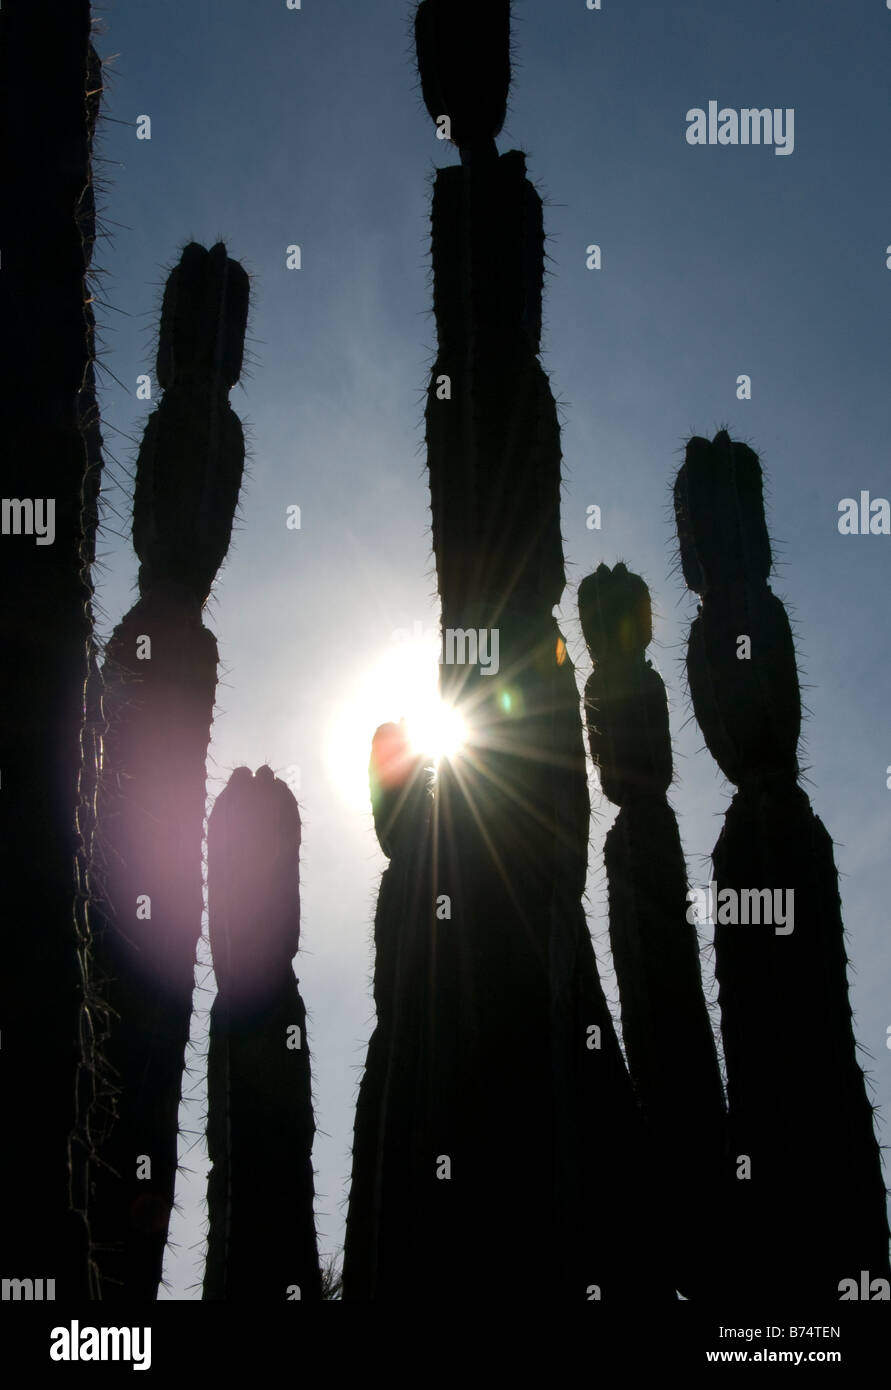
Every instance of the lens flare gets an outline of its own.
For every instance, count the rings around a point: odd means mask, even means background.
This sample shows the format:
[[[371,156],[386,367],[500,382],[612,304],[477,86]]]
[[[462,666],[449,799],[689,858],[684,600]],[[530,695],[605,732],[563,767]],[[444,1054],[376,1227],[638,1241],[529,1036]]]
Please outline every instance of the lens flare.
[[[379,726],[404,720],[411,751],[437,763],[444,758],[457,759],[467,738],[466,724],[456,709],[444,704],[439,695],[439,643],[418,638],[391,642],[378,661],[355,680],[347,698],[333,714],[326,741],[325,758],[327,775],[344,802],[357,812],[370,808],[368,770],[372,739]]]
[[[412,751],[417,754],[428,754],[437,765],[444,758],[455,759],[466,741],[467,733],[463,718],[456,709],[445,704],[436,696],[434,701],[405,715],[407,733]]]

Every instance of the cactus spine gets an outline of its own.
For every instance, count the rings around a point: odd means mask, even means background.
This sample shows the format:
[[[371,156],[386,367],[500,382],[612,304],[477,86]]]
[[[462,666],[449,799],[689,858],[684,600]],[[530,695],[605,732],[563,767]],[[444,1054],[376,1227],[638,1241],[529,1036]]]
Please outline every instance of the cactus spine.
[[[0,283],[5,331],[15,350],[8,355],[0,384],[5,437],[0,570],[4,595],[0,681],[0,770],[0,850],[4,883],[3,996],[3,1111],[10,1123],[2,1148],[4,1269],[55,1277],[58,1300],[82,1298],[88,1294],[88,1245],[84,1214],[86,1119],[95,1068],[83,978],[89,950],[82,881],[94,766],[80,774],[85,690],[92,654],[92,582],[101,446],[93,380],[94,322],[87,279],[96,229],[90,154],[101,89],[100,62],[90,44],[90,15],[87,0],[51,0],[45,7],[12,0],[3,7],[0,76],[7,151]],[[40,54],[40,100],[34,101],[34,54]],[[34,150],[40,150],[40,177],[35,177]]]
[[[690,629],[687,669],[694,710],[709,749],[736,788],[713,857],[717,896],[715,954],[728,1085],[730,1149],[740,1175],[734,1183],[733,1267],[738,1292],[838,1300],[840,1281],[867,1269],[873,1277],[888,1277],[888,1230],[883,1179],[868,1097],[856,1054],[846,975],[846,954],[832,841],[797,782],[800,700],[793,639],[785,609],[767,583],[772,560],[763,507],[760,463],[755,452],[721,432],[711,441],[691,438],[673,490],[684,580],[702,598],[698,616]],[[780,926],[732,920],[733,901],[741,905],[743,892],[769,890]]]
[[[313,1209],[314,1191],[311,1153],[314,1129],[304,1007],[290,961],[298,950],[300,926],[299,861],[301,827],[298,805],[287,786],[265,765],[253,776],[247,767],[237,768],[216,801],[208,822],[209,931],[218,993],[211,1009],[208,1073],[208,1147],[212,1165],[208,1185],[209,1233],[204,1299],[272,1302],[293,1299],[320,1301],[321,1285]]]
[[[244,446],[241,425],[228,403],[228,392],[240,374],[249,290],[247,275],[219,243],[209,251],[191,243],[166,282],[156,367],[163,398],[147,424],[137,463],[133,524],[134,547],[140,560],[138,602],[113,632],[104,666],[106,735],[99,791],[94,878],[100,898],[96,916],[96,965],[105,978],[107,999],[117,1016],[106,1049],[119,1089],[117,1113],[101,1153],[106,1169],[96,1183],[93,1225],[103,1299],[154,1300],[158,1288],[177,1165],[177,1119],[184,1054],[189,1034],[195,953],[202,913],[201,845],[205,806],[205,765],[216,688],[217,646],[201,617],[215,574],[226,553],[243,470]]]
[[[667,700],[663,680],[643,655],[653,636],[650,597],[644,581],[618,563],[613,570],[602,564],[580,584],[578,597],[581,625],[595,666],[584,695],[592,758],[599,767],[604,794],[621,808],[605,840],[611,946],[621,999],[622,1029],[631,1075],[649,1126],[652,1164],[671,1165],[669,1222],[677,1288],[689,1299],[713,1290],[716,1279],[713,1225],[723,1193],[725,1113],[716,1049],[702,988],[696,930],[687,920],[686,868],[676,819],[666,797],[673,773]]]

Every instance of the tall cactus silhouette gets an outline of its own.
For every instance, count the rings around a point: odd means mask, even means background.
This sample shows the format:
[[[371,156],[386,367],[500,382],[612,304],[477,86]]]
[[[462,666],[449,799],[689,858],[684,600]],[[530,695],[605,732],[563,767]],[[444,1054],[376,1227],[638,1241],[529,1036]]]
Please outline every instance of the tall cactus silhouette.
[[[352,1175],[345,1246],[345,1297],[373,1298],[388,1279],[397,1280],[396,1260],[426,1216],[425,1208],[403,1199],[417,1187],[418,1167],[424,1163],[429,1121],[426,1107],[443,1103],[432,1091],[439,1078],[430,1076],[431,969],[440,965],[429,954],[434,913],[429,910],[431,889],[430,834],[432,804],[425,758],[412,752],[404,725],[381,726],[374,735],[369,771],[375,827],[380,846],[390,861],[382,876],[375,919],[374,1001],[377,1015],[356,1106]],[[392,1250],[393,1270],[386,1262]]]
[[[881,1164],[864,1079],[856,1058],[846,975],[847,958],[831,839],[797,782],[801,710],[793,639],[785,609],[767,583],[773,559],[763,509],[761,469],[757,454],[722,431],[711,440],[691,438],[675,484],[674,499],[684,579],[702,600],[690,633],[687,669],[694,710],[708,747],[726,776],[738,786],[714,851],[716,898],[715,955],[728,1086],[730,1149],[739,1171],[734,1187],[733,1267],[739,1292],[838,1300],[840,1282],[867,1270],[873,1278],[888,1278],[888,1230]]]
[[[265,765],[253,777],[248,767],[237,768],[215,803],[208,822],[208,883],[209,933],[218,993],[211,1009],[208,1073],[208,1148],[212,1165],[208,1184],[209,1234],[203,1298],[271,1303],[292,1299],[320,1301],[321,1283],[313,1209],[314,1192],[311,1154],[314,1130],[305,1010],[291,964],[298,948],[300,928],[299,865],[301,826],[298,805],[287,786]]]
[[[434,302],[439,343],[425,412],[433,531],[445,648],[440,691],[466,718],[473,746],[464,761],[441,765],[434,793],[430,852],[415,859],[418,892],[383,886],[376,922],[378,1011],[395,1023],[387,1076],[365,1072],[357,1114],[376,1108],[383,1131],[356,1123],[353,1180],[370,1168],[351,1196],[344,1274],[344,1297],[404,1297],[406,1268],[418,1277],[418,1295],[456,1297],[467,1284],[467,1250],[486,1232],[490,1289],[520,1286],[535,1297],[618,1298],[669,1290],[648,1230],[638,1112],[599,981],[581,901],[586,879],[589,808],[579,697],[553,610],[565,586],[560,525],[560,441],[554,401],[538,358],[544,242],[541,200],[525,176],[525,156],[497,151],[509,80],[509,4],[425,0],[417,9],[415,28],[423,94],[431,116],[459,147],[462,166],[438,170],[432,199]],[[391,970],[398,935],[411,962],[402,977]],[[370,1259],[360,1270],[356,1251],[372,1247]],[[396,1135],[411,1136],[408,1162]]]
[[[687,876],[677,821],[666,797],[673,773],[667,700],[663,681],[644,656],[652,637],[652,614],[648,586],[620,562],[612,570],[602,564],[578,586],[580,623],[595,667],[584,692],[591,751],[606,796],[621,807],[603,848],[609,883],[610,941],[620,994],[623,1036],[631,1075],[650,1128],[652,1162],[658,1161],[671,1192],[672,1258],[679,1290],[690,1299],[715,1289],[721,1252],[715,1250],[714,1229],[724,1192],[725,1111],[716,1048],[702,988],[696,929],[687,919]]]
[[[0,70],[6,153],[0,289],[4,330],[11,345],[0,381],[5,436],[0,567],[4,595],[0,673],[0,850],[4,895],[2,1038],[3,1112],[9,1122],[2,1147],[2,1187],[7,1196],[2,1235],[4,1271],[54,1278],[57,1300],[83,1298],[89,1290],[88,1243],[84,1215],[86,1121],[95,1068],[84,975],[89,950],[83,879],[85,844],[89,837],[95,762],[80,771],[86,683],[92,660],[92,585],[101,449],[93,376],[94,321],[87,281],[96,229],[90,153],[101,94],[101,64],[90,42],[90,14],[87,0],[51,0],[45,7],[12,0],[3,7]],[[41,93],[34,101],[34,54],[40,54]],[[40,150],[40,177],[35,177],[34,150]]]
[[[132,538],[140,561],[138,601],[109,639],[104,667],[106,728],[94,855],[96,960],[115,1019],[105,1052],[118,1083],[117,1116],[100,1154],[107,1168],[96,1180],[91,1225],[103,1299],[153,1300],[158,1286],[177,1166],[177,1120],[184,1052],[188,1040],[196,944],[201,931],[202,889],[201,846],[205,807],[205,766],[216,687],[217,645],[202,623],[202,609],[228,546],[244,463],[243,430],[226,397],[241,368],[249,289],[248,276],[219,243],[209,251],[194,243],[186,247],[164,290],[156,376],[165,393],[146,427],[137,462]]]

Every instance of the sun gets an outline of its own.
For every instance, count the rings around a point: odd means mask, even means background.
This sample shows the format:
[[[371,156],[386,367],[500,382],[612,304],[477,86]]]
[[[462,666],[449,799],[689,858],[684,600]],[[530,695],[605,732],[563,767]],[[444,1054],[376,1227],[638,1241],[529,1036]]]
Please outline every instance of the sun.
[[[327,735],[325,758],[328,777],[341,799],[355,812],[370,809],[368,767],[373,735],[380,725],[404,719],[412,752],[429,757],[435,766],[444,758],[457,759],[467,739],[467,729],[459,711],[444,704],[438,692],[439,642],[418,636],[393,642],[376,663],[358,678],[348,698],[336,710]]]
[[[419,701],[415,707],[404,714],[411,752],[419,755],[426,754],[436,765],[444,758],[455,759],[459,753],[466,738],[466,729],[463,718],[457,710],[446,705],[436,692],[431,701]]]

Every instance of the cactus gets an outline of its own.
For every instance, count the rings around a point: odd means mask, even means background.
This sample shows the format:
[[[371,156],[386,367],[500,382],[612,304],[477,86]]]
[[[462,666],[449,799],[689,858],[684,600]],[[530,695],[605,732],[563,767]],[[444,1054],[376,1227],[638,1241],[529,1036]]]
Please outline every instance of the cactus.
[[[219,243],[209,251],[191,243],[168,279],[162,309],[156,374],[165,394],[147,424],[137,463],[132,537],[139,560],[139,599],[109,639],[104,667],[106,728],[94,855],[96,967],[105,979],[108,1002],[116,1017],[105,1051],[119,1090],[116,1115],[100,1154],[106,1167],[96,1180],[91,1220],[103,1299],[153,1300],[159,1282],[177,1163],[177,1120],[184,1052],[188,1040],[196,945],[201,929],[202,893],[201,847],[205,805],[205,765],[216,688],[217,645],[200,617],[215,574],[227,550],[244,462],[243,430],[226,398],[240,371],[248,301],[248,276]]]
[[[208,1070],[208,1148],[212,1165],[208,1185],[209,1233],[204,1299],[273,1302],[296,1298],[319,1302],[322,1290],[313,1211],[314,1190],[311,1154],[314,1129],[304,1007],[291,964],[299,946],[300,918],[299,885],[300,819],[298,806],[287,786],[265,765],[253,777],[248,767],[237,768],[216,801],[208,821],[208,877],[209,933],[218,992],[211,1010]]]
[[[652,1160],[661,1164],[672,1193],[670,1208],[672,1253],[678,1289],[689,1299],[704,1295],[716,1286],[716,1260],[712,1232],[724,1190],[725,1110],[716,1049],[702,988],[696,928],[687,922],[686,868],[676,818],[666,798],[673,774],[667,700],[663,680],[643,655],[653,636],[650,597],[644,581],[618,563],[613,570],[602,564],[578,586],[580,620],[594,666],[584,694],[592,758],[599,767],[603,791],[621,810],[606,837],[604,853],[609,885],[610,940],[621,1000],[622,1029],[631,1075],[649,1125]]]
[[[99,663],[99,647],[92,630],[91,604],[88,600],[87,676],[85,680],[78,784],[75,918],[83,992],[78,1031],[80,1058],[76,1096],[76,1119],[69,1146],[72,1205],[87,1226],[91,1184],[96,1161],[96,1136],[101,1133],[107,1105],[114,1088],[103,1051],[109,1025],[109,1008],[97,984],[90,913],[91,884],[90,877],[102,743],[102,679]],[[89,348],[87,369],[78,402],[88,462],[83,493],[84,537],[84,583],[93,591],[90,569],[94,561],[98,520],[102,441],[94,371],[94,321],[90,301],[85,304]],[[91,129],[97,120],[102,83],[101,61],[91,45],[88,56],[87,103]],[[87,184],[81,203],[81,227],[85,253],[89,259],[95,236],[95,202],[92,183]],[[98,1292],[98,1272],[92,1255],[89,1260],[89,1286],[92,1296]]]
[[[434,914],[431,906],[430,823],[432,804],[424,757],[411,752],[403,724],[382,725],[374,735],[369,770],[373,815],[379,843],[390,861],[382,876],[374,925],[375,956],[374,993],[377,1021],[371,1038],[356,1107],[352,1170],[344,1262],[344,1297],[374,1298],[399,1278],[398,1259],[414,1238],[420,1244],[425,1238],[425,1208],[411,1199],[417,1185],[417,1170],[429,1145],[427,1100],[434,1102],[429,1041],[424,1019],[431,1017],[430,996],[435,986],[431,972],[435,959],[429,952]]]
[[[13,346],[1,378],[5,438],[0,570],[6,602],[2,623],[0,848],[5,899],[3,1033],[4,1113],[9,1122],[2,1150],[2,1188],[8,1196],[3,1226],[4,1271],[54,1278],[57,1300],[84,1298],[89,1292],[88,1239],[84,1215],[85,1166],[88,1146],[86,1115],[95,1074],[89,994],[83,986],[89,946],[82,881],[95,767],[90,758],[80,774],[86,684],[92,661],[92,583],[101,447],[93,377],[94,323],[87,276],[96,232],[90,155],[101,92],[101,64],[90,43],[90,15],[87,0],[51,0],[45,7],[12,0],[3,6],[0,72],[7,140],[0,290],[6,335]],[[40,54],[41,99],[34,101],[34,54]],[[35,179],[34,152],[40,149],[40,175]]]
[[[730,1151],[740,1174],[733,1183],[735,1212],[731,1246],[736,1292],[837,1301],[840,1281],[867,1269],[873,1277],[888,1277],[888,1228],[880,1157],[863,1076],[857,1061],[846,977],[847,961],[832,841],[797,782],[800,699],[792,633],[783,605],[770,589],[771,550],[764,514],[758,455],[722,431],[711,441],[691,438],[673,490],[684,580],[702,599],[690,631],[687,669],[694,710],[709,749],[736,788],[713,857],[717,897],[715,955],[728,1086]],[[729,890],[770,890],[784,923],[732,923]]]
[[[462,707],[474,744],[465,765],[441,766],[434,792],[429,849],[415,852],[396,878],[398,847],[382,885],[376,921],[378,1018],[393,1020],[389,1072],[374,1072],[372,1049],[359,1097],[344,1275],[344,1299],[404,1297],[406,1268],[416,1274],[418,1295],[456,1297],[467,1284],[467,1252],[482,1230],[492,1251],[489,1287],[504,1292],[518,1283],[528,1296],[581,1298],[593,1283],[608,1297],[637,1297],[642,1289],[671,1296],[648,1235],[638,1111],[604,999],[581,902],[586,876],[589,806],[578,691],[553,612],[565,585],[560,526],[560,442],[554,402],[538,358],[544,242],[541,200],[525,176],[525,157],[515,150],[499,156],[494,140],[503,119],[509,63],[509,3],[498,0],[473,5],[424,0],[415,16],[421,86],[432,118],[448,115],[462,165],[438,171],[433,199],[434,306],[440,343],[425,410],[433,537],[444,632],[472,629],[498,635],[500,672],[487,675],[469,665],[442,665],[441,694]]]
[[[503,127],[510,81],[510,0],[451,0],[448,4],[429,2],[418,4],[415,17],[416,50],[424,104],[435,121],[447,114],[451,125],[451,137],[464,158],[480,148],[492,153],[492,143]]]

